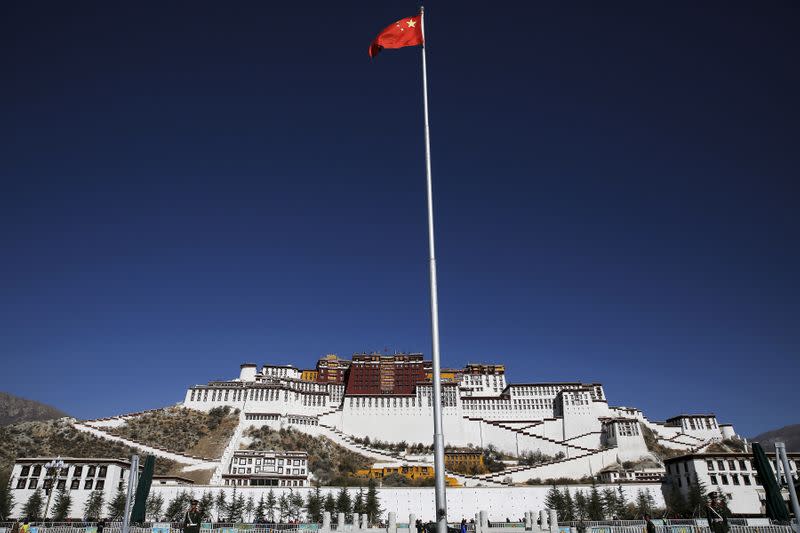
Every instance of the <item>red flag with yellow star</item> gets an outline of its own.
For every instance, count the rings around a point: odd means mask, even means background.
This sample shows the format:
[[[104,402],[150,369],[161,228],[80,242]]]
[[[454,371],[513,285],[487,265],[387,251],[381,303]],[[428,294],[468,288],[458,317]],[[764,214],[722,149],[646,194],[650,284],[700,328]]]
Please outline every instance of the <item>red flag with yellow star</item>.
[[[372,43],[369,49],[369,57],[374,58],[383,48],[393,49],[424,44],[423,43],[420,15],[414,17],[404,18],[392,24],[379,33]]]

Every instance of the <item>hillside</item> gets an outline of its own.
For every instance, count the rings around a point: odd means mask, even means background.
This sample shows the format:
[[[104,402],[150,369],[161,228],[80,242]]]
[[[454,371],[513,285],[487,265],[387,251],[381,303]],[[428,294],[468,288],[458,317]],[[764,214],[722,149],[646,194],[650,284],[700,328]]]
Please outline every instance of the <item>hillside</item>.
[[[774,442],[781,441],[786,444],[787,451],[792,452],[800,452],[800,424],[794,424],[766,432],[750,439],[753,442],[758,442],[764,447],[766,451],[774,451]]]
[[[244,435],[251,441],[245,448],[251,450],[269,450],[288,451],[297,450],[306,451],[309,456],[309,470],[322,485],[352,485],[358,481],[350,477],[360,468],[367,468],[373,464],[372,460],[359,454],[350,451],[338,445],[326,437],[311,435],[290,429],[274,430],[268,427],[250,428]]]
[[[0,426],[4,426],[21,422],[49,420],[68,416],[63,412],[51,406],[35,401],[15,396],[4,392],[0,392]]]
[[[61,457],[107,457],[128,459],[137,451],[118,443],[98,438],[90,434],[78,431],[66,420],[52,420],[48,421],[25,422],[0,427],[0,473],[10,471],[16,457],[63,456]],[[162,459],[156,459],[156,473],[165,473],[177,466],[175,463]]]
[[[178,407],[171,407],[155,411],[149,412],[128,420],[124,425],[111,429],[110,433],[131,439],[144,444],[155,445],[171,451],[185,453],[199,457],[220,458],[238,423],[239,411],[224,407],[216,408],[207,413]]]

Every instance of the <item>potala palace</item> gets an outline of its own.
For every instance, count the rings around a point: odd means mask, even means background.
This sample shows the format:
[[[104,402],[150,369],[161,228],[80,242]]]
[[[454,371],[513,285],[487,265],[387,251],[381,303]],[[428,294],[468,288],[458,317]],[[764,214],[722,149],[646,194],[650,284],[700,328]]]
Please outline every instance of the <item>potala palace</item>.
[[[542,508],[546,486],[541,486],[541,479],[580,480],[592,477],[602,482],[620,484],[632,499],[639,490],[647,490],[660,506],[664,502],[662,486],[673,474],[654,450],[675,450],[678,457],[692,457],[704,463],[706,448],[738,439],[731,424],[720,424],[713,414],[680,414],[663,421],[651,420],[635,407],[610,406],[602,383],[509,383],[502,364],[469,364],[460,369],[441,370],[444,429],[447,452],[448,503],[454,513],[469,516],[479,507],[497,518],[513,515],[522,501],[528,510]],[[373,471],[432,474],[433,458],[426,448],[432,441],[432,364],[420,354],[372,354],[355,354],[349,361],[332,354],[321,358],[312,370],[286,365],[242,363],[237,378],[190,386],[178,408],[207,412],[227,405],[239,420],[219,458],[198,457],[135,440],[114,430],[143,414],[138,413],[70,423],[77,429],[180,464],[179,474],[158,481],[152,488],[169,498],[186,489],[198,496],[206,491],[234,490],[253,495],[273,485],[278,490],[308,490],[315,477],[305,451],[248,451],[251,428],[291,429],[314,436],[322,436],[373,461]],[[78,502],[101,482],[110,495],[123,483],[126,467],[121,463],[117,482],[97,478],[105,463],[72,457],[61,485],[74,488]],[[381,487],[384,508],[400,515],[434,513],[429,489],[406,487]],[[17,489],[18,507],[40,483],[43,458],[18,458],[10,483]],[[489,447],[504,453],[503,470],[468,474],[448,461],[467,461]],[[742,502],[741,512],[758,512],[761,504],[755,489]],[[187,478],[193,472],[209,472],[208,483],[195,484]],[[527,463],[518,459],[535,452],[540,460]],[[377,442],[409,444],[405,447],[378,447]],[[686,491],[689,479],[681,485],[682,473],[673,480]]]
[[[651,421],[637,408],[610,406],[601,383],[507,383],[503,364],[468,364],[465,368],[442,370],[442,405],[446,445],[456,447],[493,447],[516,456],[534,450],[559,459],[533,466],[517,466],[498,473],[455,477],[465,486],[503,481],[523,482],[532,478],[577,478],[592,475],[623,461],[658,460],[649,453],[641,427],[649,428],[658,443],[669,448],[697,451],[710,443],[736,436],[732,425],[719,424],[714,414],[682,414],[663,421]],[[353,445],[353,438],[412,443],[430,443],[432,436],[432,364],[420,354],[355,354],[350,361],[331,354],[319,360],[314,370],[302,370],[291,366],[242,364],[238,379],[193,386],[187,390],[183,406],[206,411],[223,404],[241,410],[240,428],[265,425],[275,428],[290,426],[304,432],[329,436],[339,443]],[[388,456],[383,452],[359,444],[358,453],[372,452],[378,460],[396,461],[426,458]],[[239,448],[233,443],[230,453]]]

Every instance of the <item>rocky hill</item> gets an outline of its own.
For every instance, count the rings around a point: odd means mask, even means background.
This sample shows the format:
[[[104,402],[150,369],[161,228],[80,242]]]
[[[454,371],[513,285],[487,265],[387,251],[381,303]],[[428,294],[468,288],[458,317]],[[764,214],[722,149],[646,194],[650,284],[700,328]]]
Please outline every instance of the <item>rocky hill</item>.
[[[129,447],[76,430],[67,419],[45,421],[25,422],[0,427],[0,473],[10,471],[16,457],[60,456],[65,457],[105,457],[129,459],[136,451]],[[178,465],[159,458],[156,463],[157,473],[166,473]]]
[[[792,452],[800,452],[800,424],[794,424],[766,432],[754,437],[750,440],[754,442],[758,442],[764,447],[765,451],[774,451],[774,442],[781,441],[786,444],[787,451]]]
[[[0,392],[0,426],[4,426],[21,422],[49,420],[68,416],[63,412],[51,406],[35,401],[15,396],[4,392]]]

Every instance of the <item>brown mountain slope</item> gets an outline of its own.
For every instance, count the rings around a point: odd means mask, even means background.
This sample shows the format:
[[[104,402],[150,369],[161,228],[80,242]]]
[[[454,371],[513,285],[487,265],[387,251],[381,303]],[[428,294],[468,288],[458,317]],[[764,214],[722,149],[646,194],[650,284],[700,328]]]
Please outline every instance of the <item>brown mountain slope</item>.
[[[781,441],[786,444],[787,451],[792,452],[800,452],[800,424],[793,424],[777,429],[765,432],[751,439],[751,441],[760,443],[765,449],[765,451],[774,451],[774,442]]]
[[[0,426],[4,426],[21,422],[49,420],[68,416],[63,412],[51,406],[35,401],[15,396],[4,392],[0,392]]]

